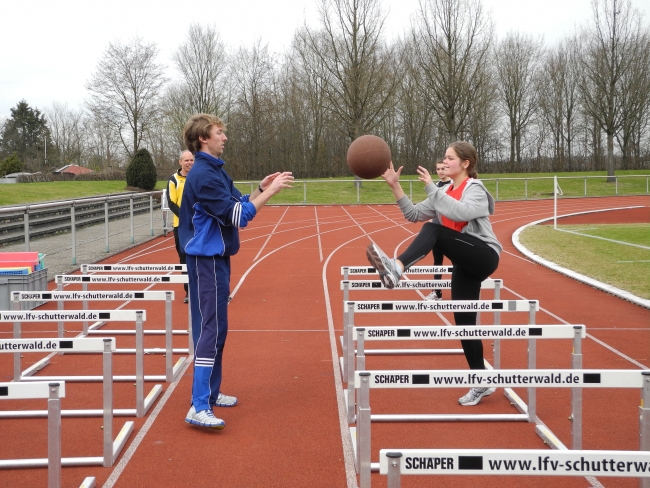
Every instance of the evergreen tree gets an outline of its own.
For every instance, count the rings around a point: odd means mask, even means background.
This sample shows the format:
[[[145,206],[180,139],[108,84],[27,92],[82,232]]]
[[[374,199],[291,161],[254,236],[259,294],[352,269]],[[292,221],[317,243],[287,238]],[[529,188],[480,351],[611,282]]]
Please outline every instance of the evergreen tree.
[[[34,170],[41,169],[44,158],[46,141],[50,138],[49,131],[45,117],[37,108],[31,108],[25,100],[21,100],[15,107],[10,109],[11,115],[4,125],[0,141],[0,156],[16,155],[18,159]]]
[[[126,180],[127,186],[139,188],[146,191],[152,191],[155,187],[157,180],[157,172],[151,155],[147,149],[142,148],[136,151],[126,170]]]
[[[13,154],[5,158],[0,164],[0,177],[10,174],[20,172],[22,169],[22,163],[16,155],[17,154]]]

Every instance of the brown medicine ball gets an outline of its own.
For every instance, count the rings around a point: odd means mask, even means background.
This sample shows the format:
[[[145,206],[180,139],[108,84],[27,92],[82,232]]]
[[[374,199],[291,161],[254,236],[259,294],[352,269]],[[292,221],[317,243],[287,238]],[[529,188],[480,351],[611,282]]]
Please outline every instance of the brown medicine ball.
[[[373,179],[382,175],[389,167],[391,159],[391,151],[388,145],[382,138],[372,135],[363,135],[354,140],[349,147],[347,154],[347,163],[352,173],[361,178],[366,179]]]

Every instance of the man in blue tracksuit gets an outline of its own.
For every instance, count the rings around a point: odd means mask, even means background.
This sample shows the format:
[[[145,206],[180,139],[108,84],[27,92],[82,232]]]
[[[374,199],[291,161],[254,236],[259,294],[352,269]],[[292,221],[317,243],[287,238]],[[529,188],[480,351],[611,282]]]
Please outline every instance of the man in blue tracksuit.
[[[214,416],[212,407],[231,407],[237,405],[237,398],[222,394],[220,390],[222,375],[222,357],[228,329],[227,309],[230,292],[230,256],[236,254],[240,247],[238,229],[246,226],[273,195],[290,186],[293,176],[288,172],[271,174],[263,179],[258,188],[250,195],[241,195],[224,169],[225,162],[220,159],[226,142],[225,125],[218,117],[206,114],[195,114],[188,121],[184,130],[185,145],[195,156],[194,164],[186,179],[179,221],[180,244],[187,257],[193,337],[195,353],[192,393],[192,405],[185,419],[190,424],[223,430],[226,422]]]

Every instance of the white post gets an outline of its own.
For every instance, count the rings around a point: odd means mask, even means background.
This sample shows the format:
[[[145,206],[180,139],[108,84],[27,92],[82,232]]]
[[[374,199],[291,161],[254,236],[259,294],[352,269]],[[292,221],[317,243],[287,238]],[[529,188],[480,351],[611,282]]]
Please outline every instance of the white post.
[[[554,198],[554,229],[557,229],[557,186],[558,184],[557,179],[557,175],[555,175],[554,178],[554,186],[553,190]]]

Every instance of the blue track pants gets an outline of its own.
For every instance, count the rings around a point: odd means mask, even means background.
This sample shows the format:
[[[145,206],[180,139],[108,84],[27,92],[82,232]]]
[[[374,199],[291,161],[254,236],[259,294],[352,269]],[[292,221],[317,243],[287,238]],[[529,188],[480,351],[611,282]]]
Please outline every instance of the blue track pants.
[[[192,393],[192,403],[197,411],[206,410],[215,404],[219,394],[222,377],[222,357],[228,329],[227,307],[230,290],[230,258],[217,256],[207,257],[187,255],[187,265],[189,280],[193,339],[195,354]]]

